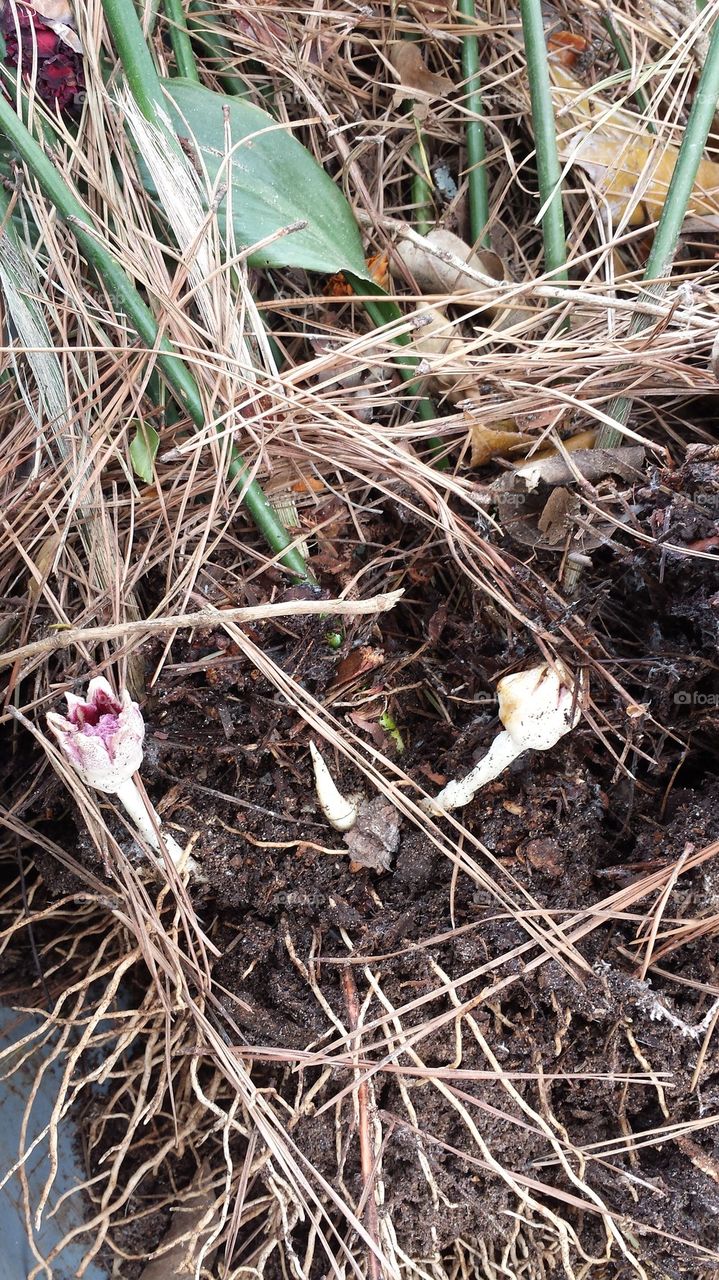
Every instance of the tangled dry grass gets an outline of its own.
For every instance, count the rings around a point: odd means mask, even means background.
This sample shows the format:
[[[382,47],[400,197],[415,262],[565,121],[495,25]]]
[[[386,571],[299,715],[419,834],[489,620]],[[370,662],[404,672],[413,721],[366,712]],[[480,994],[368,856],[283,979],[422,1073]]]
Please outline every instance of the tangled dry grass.
[[[438,394],[438,419],[419,423],[396,376],[390,332],[373,331],[358,305],[298,271],[253,273],[177,203],[172,242],[137,179],[126,117],[142,147],[142,125],[101,80],[100,57],[111,57],[98,0],[75,11],[85,55],[88,92],[77,134],[58,120],[57,168],[85,191],[88,209],[200,380],[209,419],[229,428],[223,438],[155,417],[145,392],[156,369],[30,178],[17,171],[17,196],[46,332],[19,332],[5,304],[7,372],[0,384],[1,586],[9,795],[0,812],[8,877],[1,901],[4,973],[32,946],[39,975],[4,998],[44,1012],[28,1041],[4,1055],[15,1070],[18,1051],[62,1063],[63,1078],[48,1134],[51,1155],[42,1202],[26,1206],[30,1241],[52,1197],[56,1132],[79,1102],[94,1099],[85,1141],[103,1160],[88,1174],[84,1269],[101,1251],[117,1268],[147,1263],[140,1228],[171,1207],[173,1224],[143,1276],[308,1277],[597,1277],[658,1274],[644,1256],[649,1226],[613,1209],[586,1171],[646,1144],[691,1143],[696,1119],[633,1133],[595,1150],[578,1145],[554,1113],[551,1064],[529,1060],[521,1078],[506,1069],[480,1010],[501,1017],[505,993],[556,966],[580,984],[590,969],[582,943],[612,920],[634,929],[642,979],[671,950],[715,929],[716,915],[702,920],[666,908],[679,877],[711,863],[719,848],[712,842],[566,914],[547,907],[462,821],[435,824],[421,811],[419,783],[308,689],[236,619],[218,619],[237,651],[299,718],[392,803],[452,865],[452,890],[465,877],[524,938],[471,968],[442,969],[433,936],[413,939],[434,977],[418,996],[385,991],[382,956],[360,954],[350,928],[341,931],[343,1011],[328,996],[320,951],[299,952],[288,926],[285,949],[329,1029],[300,1052],[246,1043],[233,1000],[213,979],[212,921],[197,918],[190,886],[170,870],[161,887],[115,836],[106,806],[70,773],[43,734],[44,713],[95,670],[151,693],[196,612],[277,598],[289,619],[303,612],[242,513],[241,494],[224,481],[230,440],[238,442],[301,544],[328,555],[325,531],[337,524],[361,550],[335,592],[346,603],[407,587],[418,555],[435,557],[452,601],[474,595],[526,652],[589,667],[594,697],[586,716],[602,752],[628,775],[628,753],[650,765],[670,729],[637,703],[592,627],[592,599],[564,594],[560,555],[554,579],[496,544],[489,486],[519,451],[480,474],[468,467],[473,429],[512,422],[529,441],[520,456],[604,423],[613,396],[631,394],[635,407],[628,436],[658,460],[715,438],[706,400],[717,388],[712,355],[719,307],[714,255],[704,222],[686,233],[679,266],[664,299],[639,298],[648,226],[632,224],[630,207],[614,222],[590,178],[568,166],[565,196],[571,282],[560,287],[543,274],[522,42],[516,10],[498,0],[479,7],[494,247],[507,268],[501,281],[479,272],[472,296],[421,296],[399,270],[394,283],[412,333],[414,306],[442,302],[463,348],[429,360],[433,390],[470,370],[478,393],[457,405]],[[346,192],[366,235],[367,253],[395,254],[398,237],[411,235],[408,184],[416,126],[394,103],[390,44],[405,32],[419,34],[431,70],[450,77],[456,88],[422,122],[426,150],[455,174],[459,188],[437,212],[444,225],[466,232],[462,159],[464,122],[457,14],[433,1],[405,6],[251,5],[241,13],[214,10],[258,104],[267,97]],[[386,1146],[398,1126],[439,1221],[449,1198],[436,1176],[436,1148],[459,1151],[468,1181],[479,1170],[506,1190],[503,1224],[494,1238],[439,1238],[417,1257],[387,1202]],[[614,6],[648,94],[658,147],[679,140],[716,6],[621,3]],[[589,1],[554,15],[586,36],[585,84],[614,104],[630,97],[601,24],[603,5]],[[30,810],[55,770],[101,861],[98,875]],[[332,1181],[309,1161],[298,1134],[308,1117],[333,1116],[337,1174]],[[154,484],[140,486],[128,462],[128,438],[145,421],[156,421],[163,437]],[[666,1081],[635,1039],[631,1073],[607,1064],[606,1079],[664,1100]],[[408,546],[366,543],[361,518],[390,502],[415,534]],[[532,1137],[532,1174],[503,1162],[491,1140],[497,1118]],[[647,541],[630,509],[594,498],[594,519],[636,549]],[[697,1275],[713,1273],[718,1253],[678,1234],[673,1244]],[[701,1074],[717,1020],[714,1004],[692,1028]],[[419,1087],[453,1118],[443,1137],[425,1125]],[[376,1105],[376,1082],[393,1077],[402,1109],[389,1117]],[[46,1258],[36,1243],[34,1277],[55,1275],[66,1241]],[[45,882],[50,857],[71,888],[52,897]],[[438,471],[424,445],[440,437],[452,466]],[[171,59],[160,16],[153,43],[160,67]],[[342,1172],[356,1143],[363,1191]],[[641,337],[628,331],[638,305],[653,317]],[[164,639],[150,666],[144,620]],[[200,61],[205,84],[222,87],[210,55]],[[438,1066],[433,1045],[445,1033],[454,1051]],[[486,1079],[492,1104],[467,1088]],[[172,1155],[175,1183],[157,1180]],[[713,559],[711,546],[684,554]],[[641,711],[642,740],[630,735]]]

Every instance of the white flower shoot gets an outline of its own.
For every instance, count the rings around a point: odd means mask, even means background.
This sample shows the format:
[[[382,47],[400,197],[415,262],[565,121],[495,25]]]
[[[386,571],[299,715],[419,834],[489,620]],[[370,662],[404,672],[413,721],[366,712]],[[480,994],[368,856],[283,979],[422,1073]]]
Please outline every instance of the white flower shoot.
[[[177,867],[181,867],[185,852],[170,835],[163,832],[160,843],[158,835],[160,819],[138,789],[133,779],[143,760],[144,722],[140,709],[125,689],[119,699],[104,677],[96,677],[89,682],[85,699],[71,693],[66,694],[68,709],[66,717],[50,711],[47,716],[47,723],[57,739],[65,757],[86,784],[104,793],[116,796],[124,807],[140,833],[153,849],[161,851],[163,845]],[[193,870],[193,859],[188,859],[188,868]]]
[[[440,815],[464,806],[471,800],[479,789],[495,778],[519,755],[527,750],[549,750],[577,724],[581,716],[580,697],[585,691],[585,682],[580,678],[576,683],[562,663],[555,662],[512,674],[498,681],[499,717],[504,729],[494,740],[488,752],[465,778],[450,781],[434,799],[424,803],[425,810],[432,815]]]
[[[310,751],[314,770],[316,790],[321,810],[330,825],[340,832],[347,832],[355,825],[358,815],[357,806],[340,793],[320,752],[313,742],[310,742]]]

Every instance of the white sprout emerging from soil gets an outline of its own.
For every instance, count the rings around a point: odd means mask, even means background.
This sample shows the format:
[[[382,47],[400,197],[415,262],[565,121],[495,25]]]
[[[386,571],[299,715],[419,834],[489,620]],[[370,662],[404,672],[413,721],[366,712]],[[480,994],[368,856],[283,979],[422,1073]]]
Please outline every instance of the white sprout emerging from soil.
[[[183,864],[184,851],[170,835],[164,832],[159,838],[160,818],[141,794],[132,777],[142,765],[145,727],[141,711],[125,689],[119,699],[103,677],[95,677],[88,685],[86,699],[67,692],[68,716],[52,712],[47,715],[48,725],[57,738],[64,755],[84,782],[96,790],[115,796],[122,804],[140,833],[152,848],[161,853],[163,845],[177,868]],[[187,860],[188,869],[195,869],[192,858]]]
[[[425,803],[425,810],[435,816],[465,806],[484,785],[498,776],[515,758],[526,750],[549,750],[577,724],[581,715],[579,696],[584,690],[583,680],[575,682],[564,665],[558,662],[551,666],[545,662],[541,666],[509,675],[498,682],[499,716],[504,728],[491,745],[488,752],[465,778],[450,781],[434,799]]]
[[[330,774],[326,764],[319,750],[314,743],[310,741],[310,750],[314,771],[317,796],[323,814],[332,827],[341,832],[347,832],[357,823],[358,809],[356,805],[340,793]]]

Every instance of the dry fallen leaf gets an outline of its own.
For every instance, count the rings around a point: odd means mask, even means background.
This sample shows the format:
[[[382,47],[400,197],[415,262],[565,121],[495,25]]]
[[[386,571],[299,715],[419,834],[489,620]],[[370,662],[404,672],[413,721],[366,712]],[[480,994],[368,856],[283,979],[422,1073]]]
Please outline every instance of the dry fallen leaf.
[[[471,421],[470,430],[471,452],[470,465],[474,468],[481,467],[493,458],[528,448],[534,441],[534,437],[524,435],[519,432],[516,422],[511,419],[502,420],[496,427],[490,427],[478,420]]]
[[[563,543],[571,529],[572,521],[579,509],[580,501],[577,494],[562,486],[558,487],[552,490],[537,520],[537,526],[544,538],[544,543],[550,546],[554,546]]]
[[[629,224],[635,226],[658,219],[662,211],[678,155],[678,149],[646,131],[639,116],[625,108],[615,108],[593,90],[590,92],[572,77],[556,58],[552,56],[550,63],[560,140],[560,160],[578,165],[587,172],[600,193],[605,197],[615,220],[629,211]],[[687,213],[696,216],[719,216],[719,164],[702,158]]]
[[[46,21],[62,23],[75,28],[75,20],[73,12],[66,0],[26,0],[27,7],[33,10]]]
[[[435,387],[444,393],[452,404],[456,403],[478,393],[476,372],[470,367],[466,343],[458,334],[456,326],[440,308],[420,305],[416,311],[421,320],[413,336],[413,348],[427,367],[428,375]]]
[[[436,307],[421,306],[417,309],[424,323],[413,334],[413,347],[422,360],[421,373],[426,377],[430,390],[438,390],[453,404],[464,401],[480,402],[482,398],[475,371],[471,366],[467,345],[443,311]],[[471,467],[480,467],[497,455],[522,446],[529,447],[535,438],[520,434],[513,419],[502,421],[499,430],[489,427],[473,416],[470,406]]]
[[[400,40],[391,45],[389,53],[389,60],[399,79],[399,85],[395,90],[393,106],[397,106],[409,97],[427,106],[432,98],[447,96],[454,88],[454,83],[447,77],[431,72],[425,62],[418,44],[407,40]],[[418,118],[424,113],[417,112]]]
[[[455,262],[442,260],[442,254],[455,259],[488,278],[488,284],[506,279],[504,267],[498,255],[491,250],[481,249],[474,251],[466,242],[449,230],[438,228],[429,232],[423,245],[414,240],[400,240],[396,247],[396,255],[411,274],[421,292],[454,294],[469,291],[475,293],[482,287],[476,278],[462,272]]]
[[[400,813],[384,796],[378,796],[370,801],[365,800],[360,807],[356,824],[344,837],[353,862],[377,871],[388,870],[391,864],[391,855],[396,852],[399,844]]]
[[[575,552],[586,552],[611,538],[618,516],[611,522],[598,520],[590,527],[580,527],[575,520],[580,508],[580,495],[571,487],[576,483],[573,471],[562,456],[558,454],[539,461],[533,460],[504,475],[490,486],[496,498],[498,517],[503,529],[516,541],[524,545],[551,550],[570,545]],[[613,475],[631,484],[641,476],[644,450],[640,446],[578,450],[572,454],[572,461],[581,475],[592,484]]]

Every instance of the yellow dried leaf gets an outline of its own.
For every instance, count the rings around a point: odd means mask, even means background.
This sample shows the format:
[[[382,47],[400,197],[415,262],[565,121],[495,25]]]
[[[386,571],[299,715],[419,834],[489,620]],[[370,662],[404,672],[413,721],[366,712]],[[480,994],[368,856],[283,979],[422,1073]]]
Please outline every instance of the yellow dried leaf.
[[[511,451],[515,453],[520,448],[527,448],[533,442],[531,437],[523,436],[517,429],[512,419],[503,421],[501,430],[490,428],[478,421],[473,422],[470,429],[471,449],[470,466],[481,467],[497,455],[505,455]]]
[[[657,220],[663,207],[678,155],[677,148],[646,132],[639,116],[621,107],[614,108],[594,92],[590,96],[556,59],[549,59],[560,137],[560,160],[578,165],[587,172],[600,193],[607,199],[613,217],[617,219],[629,211],[629,224],[633,226]],[[719,164],[704,158],[700,163],[688,213],[697,216],[719,214]]]

